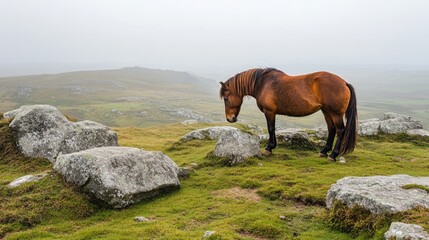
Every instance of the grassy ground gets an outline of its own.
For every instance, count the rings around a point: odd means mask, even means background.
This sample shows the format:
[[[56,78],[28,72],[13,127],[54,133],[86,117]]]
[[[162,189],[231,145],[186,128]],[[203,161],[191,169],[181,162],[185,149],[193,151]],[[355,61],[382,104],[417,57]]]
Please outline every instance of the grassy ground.
[[[214,149],[215,141],[192,141],[185,143],[178,142],[181,136],[191,130],[209,125],[186,125],[178,124],[144,128],[121,128],[115,129],[118,133],[121,145],[166,152],[179,166],[189,166],[193,163],[199,164],[188,179],[183,179],[181,189],[171,193],[143,202],[122,210],[111,210],[98,207],[88,202],[85,196],[68,186],[54,173],[37,183],[29,183],[12,190],[6,187],[9,182],[22,175],[49,171],[53,168],[47,160],[24,158],[18,154],[10,143],[11,136],[6,121],[2,120],[0,124],[1,137],[0,174],[0,236],[9,239],[201,239],[205,231],[210,230],[217,232],[209,239],[369,239],[368,231],[352,231],[346,226],[341,227],[328,221],[332,216],[325,210],[324,203],[327,190],[339,179],[346,176],[359,176],[401,174],[407,174],[415,176],[429,176],[429,139],[401,135],[360,138],[357,150],[347,157],[347,164],[333,163],[318,157],[317,151],[290,150],[280,145],[272,157],[260,159],[251,159],[248,163],[233,167],[226,167],[215,164],[206,155]],[[429,231],[429,211],[420,209],[400,217],[406,221],[422,224]],[[374,239],[379,239],[388,226],[382,223],[375,231]],[[144,216],[150,219],[146,224],[133,221],[135,216]]]

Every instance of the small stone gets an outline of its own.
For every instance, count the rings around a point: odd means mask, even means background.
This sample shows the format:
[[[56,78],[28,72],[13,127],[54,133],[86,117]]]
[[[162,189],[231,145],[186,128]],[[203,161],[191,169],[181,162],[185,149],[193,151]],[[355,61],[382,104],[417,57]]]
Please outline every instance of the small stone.
[[[192,168],[197,168],[199,165],[196,163],[192,163],[190,164]]]
[[[279,215],[280,220],[285,221],[286,220],[286,216],[281,215],[280,217]]]
[[[346,163],[346,159],[344,157],[340,157],[339,159],[339,163],[341,163],[345,164]]]
[[[196,120],[186,120],[182,122],[180,123],[184,125],[189,125],[198,123],[198,121]]]
[[[203,237],[203,239],[206,238],[210,237],[211,235],[215,234],[215,231],[206,231]]]
[[[421,226],[413,224],[408,224],[400,222],[392,222],[392,223],[389,229],[384,235],[385,239],[409,240],[411,240],[429,239],[429,233],[424,230]]]
[[[189,177],[191,173],[192,169],[188,167],[180,167],[179,169],[178,176],[179,178],[184,179],[189,178]]]
[[[137,222],[149,222],[149,219],[146,218],[142,216],[138,216],[133,219]]]
[[[27,175],[19,178],[15,180],[10,183],[9,183],[8,187],[11,188],[17,187],[25,183],[37,181],[48,175],[46,174],[38,174],[36,175]]]
[[[263,163],[262,162],[258,162],[258,166],[261,167],[263,166]]]

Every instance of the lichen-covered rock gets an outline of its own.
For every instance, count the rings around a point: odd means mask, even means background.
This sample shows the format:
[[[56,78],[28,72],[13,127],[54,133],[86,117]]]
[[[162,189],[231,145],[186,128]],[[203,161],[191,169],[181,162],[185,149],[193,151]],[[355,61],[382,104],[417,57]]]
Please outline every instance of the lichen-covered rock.
[[[421,226],[413,224],[408,224],[400,222],[392,222],[390,226],[388,231],[384,234],[384,238],[387,240],[429,240],[429,235]]]
[[[135,148],[123,147],[103,147],[99,148],[94,148],[70,154],[60,155],[54,165],[54,170],[61,174],[66,181],[77,186],[84,192],[110,207],[115,208],[122,208],[137,202],[154,196],[162,192],[174,189],[180,187],[180,183],[178,178],[179,168],[169,157],[160,152],[150,152]]]
[[[71,123],[71,126],[66,133],[64,137],[64,141],[62,146],[59,153],[69,153],[76,152],[90,148],[108,146],[118,146],[117,134],[108,127],[104,125],[91,121],[86,120],[84,121],[80,121],[75,123]]]
[[[70,123],[55,107],[47,105],[33,105],[31,106],[23,106],[19,109],[6,113],[7,116],[13,116],[14,118],[9,127],[15,131],[17,136],[17,145],[24,155],[32,157],[43,157],[47,158],[53,163],[63,144],[64,138],[70,127]]]
[[[404,115],[396,113],[385,113],[381,118],[377,119],[370,119],[359,122],[359,135],[376,135],[379,133],[393,134],[400,133],[405,133],[409,130],[418,129],[423,129],[422,124],[418,121],[409,116]]]
[[[279,130],[275,132],[277,141],[278,143],[282,143],[293,148],[304,149],[314,149],[317,144],[311,140],[309,135],[306,131],[305,129],[292,128],[289,128],[285,129]],[[259,135],[259,139],[262,140],[266,140],[270,139],[268,134],[263,134],[265,135]],[[317,132],[317,136],[315,131],[314,135],[316,137],[317,137],[323,135],[323,130],[320,130],[320,132]]]
[[[195,139],[201,140],[206,139],[214,140],[215,139],[219,139],[219,138],[223,133],[233,131],[238,131],[240,130],[234,127],[222,126],[214,126],[216,127],[211,127],[200,129],[194,130],[188,133],[180,139],[183,141],[189,141]]]
[[[315,132],[311,134],[309,134],[309,137],[314,137],[318,139],[325,140],[327,139],[328,135],[328,130],[326,128],[318,127],[319,128],[310,129]]]
[[[310,140],[309,136],[305,130],[301,129],[291,128],[286,129],[280,130],[276,132],[276,136],[279,143],[284,143],[289,146],[300,148],[305,148],[314,147],[314,143]]]
[[[222,134],[219,139],[215,147],[214,155],[218,157],[227,158],[228,160],[228,165],[235,165],[239,163],[243,162],[248,158],[254,156],[260,156],[260,145],[258,137],[247,133],[242,132],[238,130],[239,131],[227,131]]]
[[[404,189],[403,185],[415,184],[429,187],[429,177],[413,177],[406,175],[393,175],[391,176],[350,177],[346,177],[339,180],[333,184],[328,192],[326,200],[326,204],[328,208],[332,207],[335,201],[339,201],[351,208],[355,205],[359,205],[374,214],[387,214],[405,211],[409,210],[418,206],[429,208],[429,195],[426,191],[419,189]]]
[[[41,157],[49,159],[53,164],[58,155],[62,153],[68,153],[75,152],[95,147],[106,146],[118,146],[117,134],[104,125],[89,121],[76,122],[71,122],[54,107],[49,105],[33,105],[29,106],[25,106],[7,113],[8,118],[14,118],[8,126],[16,133],[17,146],[25,156],[34,157]]]
[[[11,188],[17,187],[25,183],[32,182],[40,180],[48,175],[46,174],[39,174],[35,175],[29,175],[23,176],[15,180],[8,184],[8,187]]]
[[[422,136],[429,137],[429,131],[428,131],[421,129],[410,129],[412,130],[407,130],[407,132],[406,133],[410,135],[417,135]]]
[[[22,107],[17,109],[9,111],[3,114],[3,118],[14,118],[18,113],[22,111],[24,106]]]

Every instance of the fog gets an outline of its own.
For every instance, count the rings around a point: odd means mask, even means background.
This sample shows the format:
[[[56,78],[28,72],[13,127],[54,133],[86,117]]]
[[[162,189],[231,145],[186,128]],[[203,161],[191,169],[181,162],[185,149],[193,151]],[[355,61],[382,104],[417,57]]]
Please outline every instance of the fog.
[[[346,1],[273,1],[225,0],[207,1],[201,0],[165,1],[128,1],[48,0],[28,1],[16,0],[12,1],[0,0],[0,76],[56,72],[89,69],[115,68],[129,66],[137,66],[188,71],[213,76],[231,73],[253,67],[276,67],[283,70],[312,69],[322,68],[327,71],[334,66],[361,66],[402,69],[429,69],[429,1],[423,0],[403,1],[397,0],[375,1],[366,0]]]

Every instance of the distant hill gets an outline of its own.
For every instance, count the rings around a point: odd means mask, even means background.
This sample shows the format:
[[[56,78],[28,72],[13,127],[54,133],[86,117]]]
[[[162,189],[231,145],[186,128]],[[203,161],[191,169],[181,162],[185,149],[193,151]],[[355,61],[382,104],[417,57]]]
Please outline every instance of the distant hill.
[[[56,106],[63,112],[80,119],[88,119],[116,127],[124,127],[128,126],[143,127],[169,123],[174,123],[192,119],[202,122],[225,121],[223,102],[218,98],[219,85],[217,81],[198,76],[185,72],[144,68],[140,67],[130,67],[120,69],[70,72],[64,73],[0,78],[0,112],[4,112],[18,107],[25,104],[48,104]],[[354,85],[357,95],[360,119],[382,116],[386,112],[396,112],[412,116],[421,121],[426,129],[429,128],[429,94],[429,71],[359,71],[343,70],[336,73]],[[298,118],[278,116],[277,121],[277,128],[292,127],[304,127],[325,126],[323,115],[319,112],[308,117]],[[246,98],[238,120],[266,127],[265,118],[256,106],[254,98]]]
[[[114,126],[143,126],[161,123],[175,122],[191,118],[199,120],[211,121],[210,119],[192,111],[191,105],[196,105],[202,102],[209,102],[217,99],[218,84],[213,80],[200,77],[184,72],[143,68],[139,67],[130,67],[121,69],[71,72],[65,73],[0,78],[0,111],[7,111],[25,104],[49,104],[54,105],[76,117],[95,120]]]

